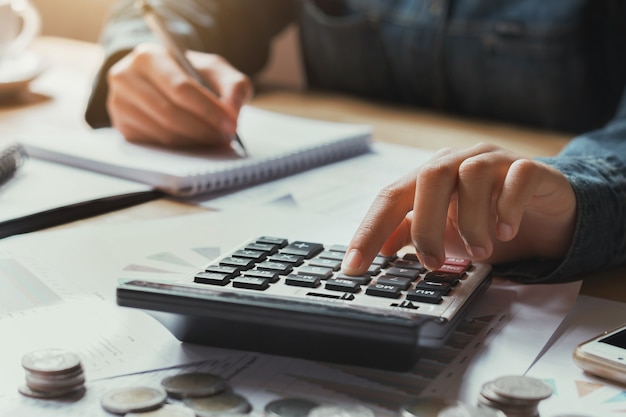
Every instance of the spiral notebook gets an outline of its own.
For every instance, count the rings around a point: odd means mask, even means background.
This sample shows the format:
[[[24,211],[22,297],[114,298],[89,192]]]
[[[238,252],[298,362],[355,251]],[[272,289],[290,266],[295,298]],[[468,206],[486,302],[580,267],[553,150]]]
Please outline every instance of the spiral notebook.
[[[282,177],[368,152],[371,139],[371,128],[366,125],[321,121],[291,116],[247,106],[242,109],[239,124],[239,134],[244,142],[249,155],[243,159],[230,149],[219,150],[172,150],[154,146],[130,144],[114,129],[102,129],[71,134],[63,133],[30,134],[20,139],[30,156],[144,183],[168,194],[183,197],[233,189]]]

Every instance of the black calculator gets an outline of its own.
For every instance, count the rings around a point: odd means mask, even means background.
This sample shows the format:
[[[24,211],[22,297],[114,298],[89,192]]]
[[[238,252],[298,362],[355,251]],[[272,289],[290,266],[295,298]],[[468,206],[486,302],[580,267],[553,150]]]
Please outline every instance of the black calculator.
[[[359,276],[345,276],[340,269],[347,247],[263,235],[243,244],[206,265],[199,265],[196,271],[174,281],[143,279],[120,280],[117,290],[118,305],[146,310],[160,321],[181,341],[192,343],[398,371],[409,371],[420,357],[420,348],[441,346],[469,309],[490,284],[492,273],[490,265],[459,258],[447,258],[444,267],[435,271],[425,269],[414,254],[376,257],[366,274]]]

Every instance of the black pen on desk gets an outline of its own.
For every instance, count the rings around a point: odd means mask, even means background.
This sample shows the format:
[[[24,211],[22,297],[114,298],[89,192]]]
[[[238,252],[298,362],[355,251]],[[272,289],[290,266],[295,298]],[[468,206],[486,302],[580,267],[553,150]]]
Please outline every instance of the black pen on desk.
[[[0,185],[2,185],[14,176],[17,171],[24,163],[28,157],[26,151],[22,145],[18,144],[15,144],[8,147],[0,152]]]
[[[157,35],[164,43],[169,52],[178,64],[185,72],[196,80],[208,90],[215,94],[212,88],[204,79],[190,62],[185,55],[185,49],[178,43],[176,39],[168,30],[165,22],[159,14],[154,9],[147,0],[137,0],[136,4],[151,31]],[[241,150],[243,156],[247,156],[247,151],[239,135],[235,133],[233,139]]]

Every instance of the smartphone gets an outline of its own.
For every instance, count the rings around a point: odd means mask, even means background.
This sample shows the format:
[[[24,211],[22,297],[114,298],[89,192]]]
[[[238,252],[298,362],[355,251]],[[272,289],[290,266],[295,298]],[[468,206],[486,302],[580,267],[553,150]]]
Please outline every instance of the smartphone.
[[[581,368],[591,374],[606,378],[626,385],[626,323],[619,327],[606,332],[580,344],[575,349],[573,355],[574,362]]]

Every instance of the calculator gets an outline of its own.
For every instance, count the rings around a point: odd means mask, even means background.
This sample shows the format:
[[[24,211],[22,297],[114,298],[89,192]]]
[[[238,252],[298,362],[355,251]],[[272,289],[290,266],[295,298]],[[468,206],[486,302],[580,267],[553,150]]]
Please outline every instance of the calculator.
[[[195,271],[174,280],[144,279],[121,279],[117,288],[118,305],[146,310],[184,342],[398,371],[409,371],[419,358],[421,348],[442,346],[456,326],[489,285],[492,275],[491,265],[449,257],[439,270],[427,270],[412,253],[389,256],[378,255],[365,275],[349,276],[341,273],[341,263],[348,246],[295,240],[272,236],[261,236],[244,243],[205,265],[199,265]]]

